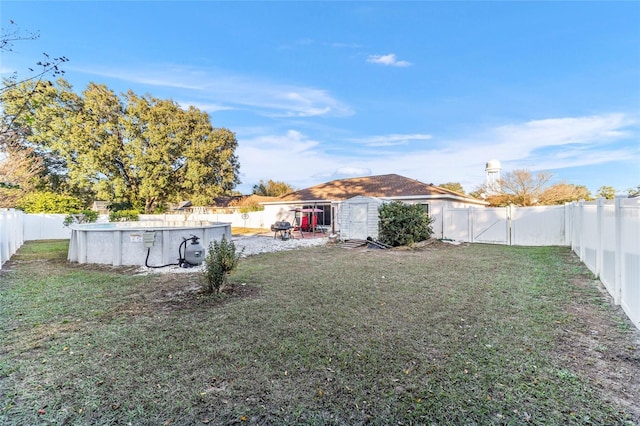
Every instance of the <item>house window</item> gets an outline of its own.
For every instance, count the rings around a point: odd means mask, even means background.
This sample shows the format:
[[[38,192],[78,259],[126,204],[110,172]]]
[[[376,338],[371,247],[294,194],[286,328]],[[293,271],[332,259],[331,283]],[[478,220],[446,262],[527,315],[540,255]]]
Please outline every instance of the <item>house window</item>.
[[[323,211],[315,213],[317,217],[317,224],[321,226],[331,226],[331,205],[305,205],[302,209],[310,209],[315,208]]]
[[[429,215],[429,204],[425,203],[421,203],[420,205],[423,211],[426,215]]]

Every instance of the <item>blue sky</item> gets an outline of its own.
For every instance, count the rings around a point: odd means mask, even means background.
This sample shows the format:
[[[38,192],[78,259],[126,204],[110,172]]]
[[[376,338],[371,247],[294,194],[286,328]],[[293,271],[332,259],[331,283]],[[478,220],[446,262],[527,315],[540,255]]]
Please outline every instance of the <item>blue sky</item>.
[[[1,25],[6,28],[11,18],[22,30],[38,31],[39,40],[15,43],[14,52],[2,54],[1,73],[16,71],[22,76],[44,53],[68,57],[65,76],[79,93],[90,82],[102,83],[119,93],[131,90],[207,110],[213,125],[236,132],[242,183],[237,189],[247,194],[259,180],[278,179],[299,189],[336,178],[395,173],[429,183],[460,182],[468,192],[484,182],[486,161],[500,159],[504,173],[517,169],[552,172],[554,183],[564,182],[587,186],[593,193],[604,184],[623,192],[640,184],[640,2],[212,2],[59,2],[1,1]]]

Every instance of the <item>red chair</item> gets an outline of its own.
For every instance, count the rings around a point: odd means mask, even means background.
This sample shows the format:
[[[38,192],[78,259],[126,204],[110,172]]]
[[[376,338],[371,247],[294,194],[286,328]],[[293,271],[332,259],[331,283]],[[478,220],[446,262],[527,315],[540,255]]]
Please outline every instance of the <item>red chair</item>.
[[[301,229],[306,232],[311,232],[315,229],[317,228],[317,221],[318,217],[314,215],[312,217],[312,223],[311,227],[309,224],[309,220],[308,216],[303,216],[302,218]]]

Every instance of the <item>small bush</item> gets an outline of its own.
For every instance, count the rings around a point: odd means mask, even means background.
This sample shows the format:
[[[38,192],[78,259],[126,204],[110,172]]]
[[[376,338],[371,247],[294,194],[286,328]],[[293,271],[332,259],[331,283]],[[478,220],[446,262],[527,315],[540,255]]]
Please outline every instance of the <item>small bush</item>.
[[[379,216],[379,220],[378,229],[380,241],[391,246],[399,246],[408,245],[428,239],[433,233],[431,226],[433,219],[428,216],[424,211],[421,205],[415,204],[406,204],[400,201],[394,201],[389,203],[385,203],[378,208]]]
[[[98,212],[91,210],[83,210],[79,211],[73,212],[66,216],[63,223],[67,226],[73,223],[92,223],[96,221],[98,217]]]
[[[109,221],[112,222],[138,221],[139,217],[138,211],[134,210],[120,210],[118,211],[111,211],[109,214]]]
[[[209,246],[207,255],[204,261],[204,266],[205,290],[210,293],[219,293],[228,288],[228,277],[232,271],[236,269],[243,251],[236,252],[235,244],[231,241],[227,241],[224,236],[220,242],[214,240]]]

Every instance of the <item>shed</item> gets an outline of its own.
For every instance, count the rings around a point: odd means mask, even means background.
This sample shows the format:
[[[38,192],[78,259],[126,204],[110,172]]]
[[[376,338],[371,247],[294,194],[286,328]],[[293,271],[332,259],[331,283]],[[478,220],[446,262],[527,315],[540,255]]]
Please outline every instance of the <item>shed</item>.
[[[378,208],[385,202],[381,199],[376,197],[356,196],[340,203],[337,214],[339,223],[341,224],[340,230],[341,238],[348,240],[351,239],[365,239],[369,236],[377,240],[378,234]]]

